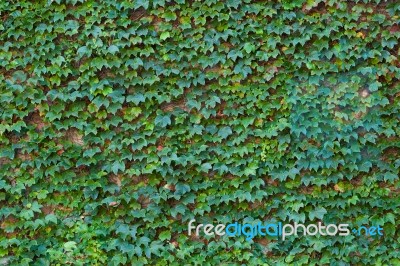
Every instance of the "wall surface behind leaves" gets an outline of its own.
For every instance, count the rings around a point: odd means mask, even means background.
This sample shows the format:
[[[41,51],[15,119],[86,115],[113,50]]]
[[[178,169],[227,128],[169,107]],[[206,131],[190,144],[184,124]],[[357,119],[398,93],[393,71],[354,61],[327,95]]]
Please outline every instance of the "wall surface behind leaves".
[[[400,1],[283,0],[279,1],[163,1],[0,1],[0,265],[335,265],[400,265],[399,212],[400,86],[399,37]],[[243,237],[196,237],[187,235],[187,222],[194,218],[199,223],[221,223],[275,220],[287,223],[348,223],[354,226],[373,224],[383,226],[385,235],[381,237],[295,237],[282,241],[272,237],[257,237],[250,242]]]

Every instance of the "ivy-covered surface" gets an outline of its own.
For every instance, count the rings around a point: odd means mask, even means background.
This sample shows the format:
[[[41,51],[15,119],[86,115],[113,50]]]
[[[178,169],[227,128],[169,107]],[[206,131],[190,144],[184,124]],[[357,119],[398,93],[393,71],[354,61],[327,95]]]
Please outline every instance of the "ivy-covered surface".
[[[4,1],[0,5],[0,265],[346,265],[400,265],[399,221],[400,215],[399,150],[400,86],[399,37],[400,5],[399,1],[340,1],[336,0],[224,1],[145,1]],[[258,237],[249,242],[243,237],[188,237],[187,222],[193,218],[199,223],[226,223],[276,220],[285,223],[348,223],[354,226],[381,225],[385,236],[290,237],[284,241],[271,237]]]

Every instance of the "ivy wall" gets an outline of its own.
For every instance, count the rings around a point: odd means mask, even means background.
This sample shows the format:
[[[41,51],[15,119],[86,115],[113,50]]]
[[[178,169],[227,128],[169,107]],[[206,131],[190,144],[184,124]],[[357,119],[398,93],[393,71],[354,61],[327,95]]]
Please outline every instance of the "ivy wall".
[[[400,1],[285,0],[273,1],[228,0],[122,1],[4,1],[0,6],[0,265],[399,265],[400,167],[400,64],[399,59]],[[352,227],[375,225],[384,227],[384,236],[290,237],[284,241],[274,237],[257,237],[248,242],[244,237],[213,237],[188,235],[186,223],[195,218],[197,223],[217,223],[279,221],[283,223],[349,223]]]

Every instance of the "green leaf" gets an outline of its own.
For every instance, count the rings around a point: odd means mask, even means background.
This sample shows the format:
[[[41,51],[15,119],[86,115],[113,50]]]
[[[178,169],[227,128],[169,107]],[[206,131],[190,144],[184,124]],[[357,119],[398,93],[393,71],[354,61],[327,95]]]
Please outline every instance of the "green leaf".
[[[108,49],[108,52],[112,53],[110,54],[115,54],[115,53],[119,52],[119,48],[115,45],[111,45]]]
[[[167,240],[171,239],[171,232],[169,231],[164,231],[160,233],[159,238],[161,241]]]
[[[23,72],[23,71],[17,70],[19,71],[15,71],[13,74],[13,79],[17,81],[18,82],[23,82],[25,81],[27,77],[26,73]]]
[[[81,56],[87,53],[88,52],[88,48],[85,46],[80,47],[77,51],[77,53]]]
[[[219,136],[223,139],[227,138],[228,136],[232,134],[232,131],[230,127],[228,126],[226,126],[222,128],[218,131],[218,136]]]
[[[170,33],[168,32],[163,32],[162,34],[161,32],[160,38],[161,40],[165,40],[170,37]]]
[[[175,13],[173,12],[165,12],[162,16],[165,20],[166,21],[172,21],[176,20],[177,17]]]
[[[315,210],[310,211],[309,216],[310,220],[314,220],[314,218],[316,218],[322,220],[324,216],[327,212],[328,211],[324,208],[322,207],[318,207],[314,209]]]
[[[250,53],[255,50],[255,45],[250,43],[246,43],[244,46],[244,51],[245,49],[246,53]]]
[[[57,217],[53,214],[48,214],[47,216],[46,214],[45,220],[47,223],[51,222],[55,224],[57,224]]]
[[[203,172],[207,172],[212,169],[212,165],[209,163],[203,163],[201,166],[201,168]]]
[[[88,149],[84,151],[83,156],[84,157],[89,157],[89,158],[93,157],[96,153],[101,152],[101,151],[99,147],[96,147],[92,149]]]
[[[143,94],[139,93],[140,94],[131,95],[127,96],[126,101],[129,102],[133,102],[137,105],[141,102],[145,102],[145,98]]]
[[[77,243],[74,241],[69,241],[65,243],[64,242],[63,248],[64,246],[64,249],[66,252],[70,252],[77,248]]]
[[[162,126],[160,127],[165,127],[171,124],[171,120],[169,116],[167,115],[158,115],[155,119],[155,125]]]
[[[147,0],[135,0],[134,3],[135,10],[136,9],[140,9],[138,8],[143,7],[144,9],[148,9],[149,5],[149,1]]]
[[[113,173],[116,174],[117,174],[119,170],[121,171],[125,171],[125,163],[122,161],[115,161],[112,166],[112,168],[111,168]]]
[[[395,174],[391,172],[386,172],[384,176],[384,180],[387,181],[392,182],[390,183],[394,182],[394,181],[399,179],[399,177]]]

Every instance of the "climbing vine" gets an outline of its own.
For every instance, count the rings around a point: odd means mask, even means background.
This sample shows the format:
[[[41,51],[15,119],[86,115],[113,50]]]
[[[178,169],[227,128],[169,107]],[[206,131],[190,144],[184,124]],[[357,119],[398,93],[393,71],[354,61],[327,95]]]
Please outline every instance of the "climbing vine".
[[[394,265],[400,264],[399,206],[400,124],[399,1],[286,0],[270,1],[231,0],[119,1],[5,1],[0,2],[0,176],[0,264],[5,265]],[[353,226],[378,225],[384,228],[384,236],[290,237],[283,242],[275,237],[257,237],[247,242],[244,237],[213,237],[188,235],[187,224],[192,218],[201,223],[253,222],[271,220],[289,223],[347,223]]]

